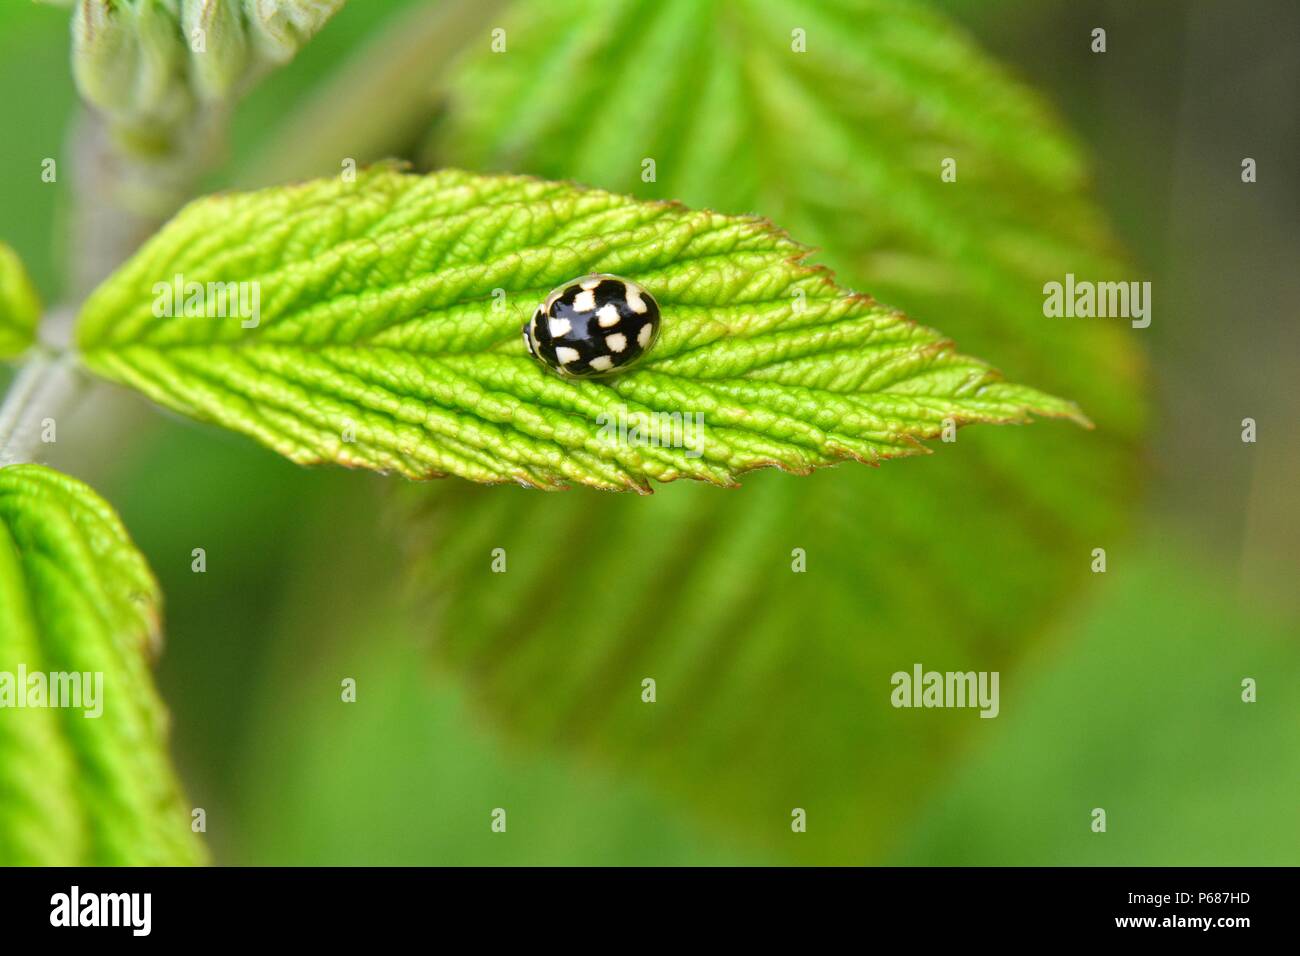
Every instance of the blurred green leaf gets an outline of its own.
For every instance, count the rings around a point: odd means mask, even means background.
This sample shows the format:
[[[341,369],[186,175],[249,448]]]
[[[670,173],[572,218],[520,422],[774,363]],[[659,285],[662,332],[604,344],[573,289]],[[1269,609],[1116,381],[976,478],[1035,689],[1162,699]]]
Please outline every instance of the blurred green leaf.
[[[725,216],[531,179],[446,172],[421,178],[381,166],[349,183],[338,178],[193,203],[89,299],[79,320],[79,342],[87,365],[176,410],[244,432],[299,463],[333,462],[420,477],[448,473],[479,481],[649,491],[649,481],[689,477],[730,485],[742,472],[773,465],[801,474],[848,458],[870,462],[924,451],[916,439],[938,437],[946,422],[1016,422],[1037,414],[1080,417],[1072,404],[999,380],[984,364],[955,354],[947,340],[862,296],[848,296],[821,272],[801,263],[805,251],[761,219]],[[661,339],[636,369],[602,380],[564,379],[540,367],[520,341],[520,324],[550,290],[584,274],[622,274],[648,287],[664,311]],[[685,415],[704,421],[690,447],[670,447]],[[618,420],[647,431],[644,445],[606,434]],[[216,285],[230,301],[190,308]],[[173,305],[159,310],[160,283]]]
[[[346,0],[239,0],[253,47],[260,59],[273,64],[283,64],[292,58],[329,20],[345,4]],[[182,2],[200,6],[210,5],[217,0],[182,0]]]
[[[194,110],[193,98],[184,77],[189,49],[178,22],[177,3],[164,0],[132,0],[120,3],[109,0],[85,0],[74,7],[72,21],[72,71],[82,97],[123,126],[134,130],[169,127],[183,122]]]
[[[247,31],[240,0],[181,0],[180,9],[181,37],[186,38],[202,37],[203,54],[199,55],[191,41],[191,80],[195,94],[201,101],[219,101],[231,99],[244,82],[251,58],[251,42]]]
[[[312,517],[318,524],[309,546],[322,557],[317,566],[295,569],[297,584],[278,626],[275,645],[257,693],[243,702],[257,722],[258,732],[248,741],[246,763],[235,768],[241,822],[231,856],[256,865],[734,865],[770,861],[737,848],[735,840],[693,825],[643,781],[613,779],[573,760],[519,751],[484,725],[455,684],[431,675],[426,647],[394,614],[390,560],[374,560],[364,546],[373,539],[373,520],[363,512],[343,518],[359,533],[341,532],[336,506],[325,506]],[[355,679],[358,697],[353,704],[340,701],[340,680]],[[499,806],[507,812],[507,832],[493,833],[490,814]]]
[[[917,5],[882,0],[728,3],[560,0],[519,6],[506,22],[507,52],[475,51],[454,75],[431,154],[437,162],[538,174],[734,212],[768,214],[814,244],[841,275],[1025,378],[1079,401],[1099,428],[962,433],[957,445],[924,464],[821,472],[796,484],[779,475],[757,476],[735,493],[677,485],[646,501],[579,493],[546,501],[522,491],[487,495],[467,485],[412,490],[410,508],[425,515],[410,543],[441,662],[469,679],[481,701],[516,733],[547,746],[576,748],[649,775],[715,821],[814,859],[861,862],[884,853],[950,758],[990,724],[963,712],[902,713],[888,706],[889,675],[916,662],[942,669],[994,670],[1011,664],[1068,594],[1087,580],[1090,549],[1119,541],[1137,484],[1135,441],[1142,427],[1141,361],[1122,326],[1044,319],[1041,287],[1067,271],[1113,277],[1121,267],[1085,187],[1078,149],[1039,102],[946,22]],[[809,809],[809,833],[790,843],[788,816],[796,805]],[[508,574],[488,574],[489,551],[500,546],[509,556]],[[658,679],[658,703],[640,703],[641,678]],[[940,178],[944,158],[957,159],[955,183]],[[791,573],[795,548],[807,553],[807,572]],[[795,29],[803,29],[807,52],[794,51]]]
[[[41,310],[40,298],[19,256],[8,244],[0,242],[0,359],[14,357],[24,352],[34,341]]]
[[[1296,623],[1225,591],[1222,568],[1209,572],[1187,557],[1197,549],[1172,526],[1150,536],[1156,547],[1127,553],[1083,623],[1067,629],[1002,682],[1003,711],[988,745],[969,753],[954,770],[950,784],[925,807],[918,826],[890,862],[904,865],[1075,866],[1294,866],[1300,859],[1300,815],[1296,811],[1296,781],[1300,779],[1300,698],[1300,648],[1295,641]],[[1092,811],[1099,806],[1108,814],[1105,834],[1092,832]],[[1256,701],[1243,701],[1243,680],[1255,682]]]
[[[201,104],[227,103],[252,86],[269,70],[288,61],[342,6],[345,0],[83,0],[74,6],[72,17],[72,68],[82,98],[111,117],[119,133],[137,149],[158,150],[194,117]]]
[[[148,665],[157,644],[159,595],[153,577],[111,508],[87,486],[41,466],[15,465],[0,469],[0,699],[6,704],[0,711],[0,865],[173,865],[203,862],[204,850],[189,828],[188,812],[166,755],[166,715],[153,687]],[[83,673],[87,680],[79,707],[23,706],[29,686],[19,687],[22,676]]]

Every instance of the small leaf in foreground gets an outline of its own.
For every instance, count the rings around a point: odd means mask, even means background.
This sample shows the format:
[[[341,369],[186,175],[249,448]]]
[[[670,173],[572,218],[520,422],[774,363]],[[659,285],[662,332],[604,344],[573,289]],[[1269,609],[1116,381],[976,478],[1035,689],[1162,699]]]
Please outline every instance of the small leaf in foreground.
[[[329,180],[199,200],[185,209],[89,299],[79,321],[79,344],[88,366],[177,411],[248,434],[298,463],[334,462],[422,478],[449,473],[477,481],[649,491],[649,483],[687,477],[731,486],[742,472],[770,465],[800,474],[847,459],[869,462],[925,451],[918,440],[939,436],[946,422],[1024,422],[1033,414],[1082,418],[1073,404],[1000,379],[986,364],[957,353],[941,335],[868,298],[839,288],[825,270],[804,264],[807,251],[764,219],[723,215],[556,182],[449,171],[419,177],[381,166],[349,182]],[[549,290],[587,272],[624,275],[651,291],[663,311],[660,341],[635,370],[600,381],[564,381],[542,370],[527,353],[518,330]],[[680,423],[688,417],[703,424],[691,448],[680,447]]]
[[[159,596],[155,581],[112,509],[86,485],[36,464],[0,468],[0,713],[0,865],[179,865],[205,862],[205,851],[189,828],[189,816],[166,753],[166,715],[151,682],[148,657],[157,634]]]
[[[0,242],[0,359],[12,358],[24,352],[34,341],[41,308],[40,299],[23,264],[15,251],[7,244]]]

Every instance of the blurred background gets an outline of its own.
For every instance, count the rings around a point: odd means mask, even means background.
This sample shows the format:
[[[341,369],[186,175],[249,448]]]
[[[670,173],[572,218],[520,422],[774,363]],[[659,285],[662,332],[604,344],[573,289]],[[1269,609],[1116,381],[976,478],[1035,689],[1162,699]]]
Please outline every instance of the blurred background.
[[[901,307],[1017,380],[1077,399],[1099,426],[1091,433],[1065,423],[971,429],[933,456],[801,477],[755,474],[736,492],[674,484],[646,499],[430,483],[292,466],[242,438],[160,414],[140,399],[105,389],[92,413],[62,424],[49,463],[93,484],[118,510],[164,586],[168,640],[158,679],[173,716],[173,752],[218,864],[1300,864],[1300,600],[1297,596],[1300,241],[1300,13],[1291,2],[938,2],[923,5],[959,26],[909,60],[936,20],[850,2],[809,32],[809,64],[789,72],[730,32],[731,54],[768,90],[872,80],[849,64],[854,48],[877,52],[894,77],[990,70],[1016,104],[895,97],[846,85],[840,118],[899,165],[879,195],[861,172],[873,158],[809,132],[807,115],[777,110],[765,119],[820,178],[821,188],[774,190],[750,183],[745,158],[674,150],[673,105],[709,116],[709,84],[688,109],[691,71],[644,115],[653,146],[626,148],[659,159],[658,183],[642,183],[638,164],[601,165],[619,146],[600,120],[580,155],[562,148],[575,117],[628,115],[615,83],[606,102],[570,95],[538,47],[556,8],[579,13],[584,4],[352,1],[297,57],[243,101],[205,190],[336,173],[341,156],[529,172],[776,218],[851,285]],[[21,253],[50,302],[65,289],[70,193],[38,175],[44,157],[62,157],[78,103],[69,73],[67,11],[10,1],[0,11],[0,235]],[[1046,238],[1024,255],[1047,277],[1151,280],[1153,324],[1042,318],[1040,279],[997,258],[1040,224]],[[918,662],[931,669],[1001,671],[1001,716],[889,708],[889,674]],[[554,567],[587,560],[655,582],[629,606],[612,598],[591,624],[575,624],[545,594]],[[937,240],[890,218],[889,195],[914,200],[954,149],[977,191]],[[627,45],[653,70],[668,13]],[[591,50],[606,50],[629,3],[606,4]],[[987,107],[997,138],[961,131],[962,119]],[[492,57],[488,35],[500,23],[519,52]],[[808,551],[808,574],[789,574],[792,548]],[[489,573],[493,547],[510,555],[507,575]],[[790,808],[808,810],[808,833],[791,833]],[[357,679],[357,703],[339,703],[341,678]],[[507,834],[488,829],[494,807],[509,811]],[[658,702],[640,702],[644,676],[658,680]],[[1108,832],[1089,831],[1094,807],[1107,809]],[[1258,182],[1241,182],[1242,158],[1257,160]],[[194,547],[207,550],[207,573],[190,572]],[[1258,681],[1258,702],[1241,702],[1242,679]],[[1107,29],[1106,53],[1090,51],[1094,27]],[[1245,417],[1257,421],[1258,442],[1241,442]],[[1107,572],[1091,572],[1096,547],[1107,549]],[[879,219],[848,204],[879,201]]]

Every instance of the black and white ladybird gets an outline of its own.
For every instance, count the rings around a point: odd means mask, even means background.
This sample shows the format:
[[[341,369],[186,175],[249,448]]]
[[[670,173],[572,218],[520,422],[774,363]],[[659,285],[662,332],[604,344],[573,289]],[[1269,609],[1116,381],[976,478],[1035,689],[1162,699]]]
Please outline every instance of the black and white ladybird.
[[[551,292],[522,329],[523,338],[530,353],[544,365],[564,377],[584,378],[602,375],[625,369],[653,347],[660,327],[660,310],[655,300],[643,287],[629,280],[610,274],[592,274],[562,285]]]

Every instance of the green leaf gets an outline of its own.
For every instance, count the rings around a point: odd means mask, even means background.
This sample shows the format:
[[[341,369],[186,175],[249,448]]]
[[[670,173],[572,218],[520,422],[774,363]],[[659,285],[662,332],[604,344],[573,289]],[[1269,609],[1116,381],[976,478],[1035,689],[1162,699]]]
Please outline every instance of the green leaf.
[[[158,640],[158,592],[153,577],[111,508],[84,484],[35,464],[0,468],[0,704],[0,861],[0,865],[177,865],[203,862],[206,854],[189,827],[189,814],[166,755],[166,715],[153,687],[148,666]],[[33,675],[85,674],[78,691],[92,695],[75,707],[32,706]]]
[[[21,260],[13,249],[7,244],[0,242],[0,359],[12,358],[24,352],[33,344],[41,310],[40,298]]]
[[[808,243],[844,278],[944,331],[1018,378],[1079,401],[1097,429],[968,430],[934,459],[882,468],[826,470],[799,482],[762,474],[731,495],[681,484],[647,501],[579,493],[556,500],[458,485],[410,489],[412,574],[431,598],[422,616],[443,666],[471,684],[479,704],[510,732],[539,746],[575,749],[673,791],[716,824],[807,859],[847,863],[879,860],[958,755],[992,731],[969,711],[901,712],[889,706],[890,673],[912,668],[1004,670],[1004,692],[1012,693],[1016,664],[1050,620],[1095,579],[1088,567],[1092,547],[1123,548],[1131,505],[1142,481],[1136,444],[1145,416],[1139,334],[1117,321],[1044,319],[1041,287],[1069,271],[1095,279],[1130,278],[1086,189],[1086,170],[1076,144],[1033,92],[1015,82],[952,25],[916,4],[868,0],[742,3],[557,0],[519,6],[507,20],[508,53],[475,52],[455,73],[431,155],[435,162],[578,179],[633,195],[771,216]],[[557,569],[600,568],[601,579],[643,585],[583,592],[581,614],[555,584]],[[809,831],[792,842],[787,821],[794,805],[809,809]],[[487,573],[495,547],[508,554],[508,574]],[[658,703],[642,704],[642,678],[658,679]],[[958,159],[956,183],[939,179],[944,157]],[[795,27],[806,30],[807,53],[790,50]],[[791,571],[795,547],[807,552],[807,572]],[[641,179],[645,158],[656,159],[656,181]]]
[[[423,178],[380,167],[349,183],[332,179],[193,203],[90,298],[80,319],[79,342],[88,366],[178,411],[248,433],[298,463],[335,462],[422,477],[448,473],[479,481],[649,491],[649,482],[687,477],[731,485],[742,472],[769,465],[800,473],[850,458],[868,462],[924,451],[917,439],[938,436],[945,422],[1025,422],[1031,413],[1082,418],[1071,404],[1001,380],[984,364],[956,353],[944,338],[861,295],[848,295],[822,270],[803,264],[804,250],[762,219],[734,217],[521,177],[480,177],[451,170]],[[566,381],[537,365],[520,341],[520,325],[551,288],[591,272],[613,272],[640,282],[657,298],[663,314],[661,339],[638,369],[602,380]],[[176,315],[165,301],[167,284],[245,283],[244,311],[194,303],[196,315]],[[655,440],[638,444],[608,426],[624,419],[648,429]],[[704,421],[699,442],[682,434],[683,415]],[[679,447],[664,447],[676,426]]]

